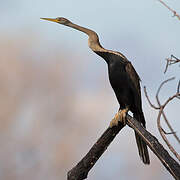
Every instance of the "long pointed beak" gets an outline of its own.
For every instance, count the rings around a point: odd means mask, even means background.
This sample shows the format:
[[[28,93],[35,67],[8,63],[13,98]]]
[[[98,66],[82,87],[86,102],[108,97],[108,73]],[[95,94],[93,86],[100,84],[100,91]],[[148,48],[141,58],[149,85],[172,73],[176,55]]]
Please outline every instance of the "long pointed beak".
[[[41,18],[39,19],[51,21],[54,22],[58,22],[56,18]]]

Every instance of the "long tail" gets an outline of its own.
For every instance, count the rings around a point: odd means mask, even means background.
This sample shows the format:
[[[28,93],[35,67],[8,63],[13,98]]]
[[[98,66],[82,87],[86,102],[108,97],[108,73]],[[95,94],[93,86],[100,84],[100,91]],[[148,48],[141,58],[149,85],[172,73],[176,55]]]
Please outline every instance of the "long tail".
[[[144,164],[150,164],[150,160],[148,151],[147,146],[146,144],[140,136],[135,132],[136,142],[138,147],[139,155]],[[134,118],[136,119],[144,125],[145,128],[145,121],[143,113],[139,114],[134,113]]]

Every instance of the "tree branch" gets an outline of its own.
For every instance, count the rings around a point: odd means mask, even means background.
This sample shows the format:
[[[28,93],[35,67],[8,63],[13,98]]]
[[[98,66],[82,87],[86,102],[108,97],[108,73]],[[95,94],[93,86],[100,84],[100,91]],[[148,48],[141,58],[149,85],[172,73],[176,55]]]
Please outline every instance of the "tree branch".
[[[180,62],[180,59],[179,59],[173,55],[172,54],[170,58],[166,58],[167,64],[166,62],[166,66],[164,72],[165,73],[166,73],[169,66]]]
[[[79,163],[68,172],[67,177],[68,180],[82,180],[87,178],[88,173],[92,167],[93,167],[96,162],[105,151],[115,137],[124,126],[122,123],[119,123],[117,127],[109,128],[108,128],[98,140],[92,147],[90,150]],[[180,179],[180,166],[169,154],[158,141],[156,138],[145,129],[144,129],[138,121],[131,117],[132,116],[126,115],[127,120],[127,124],[135,130],[144,140],[150,148],[160,160],[162,163],[175,179]]]
[[[147,92],[145,87],[144,86],[144,91],[147,99],[151,107],[153,107],[155,109],[159,110],[158,116],[157,119],[157,126],[161,136],[167,145],[170,150],[176,157],[180,162],[180,157],[179,155],[173,147],[168,140],[166,136],[168,134],[173,134],[177,141],[180,143],[180,139],[179,138],[176,134],[169,122],[164,112],[164,109],[170,101],[171,101],[175,98],[179,98],[180,96],[179,87],[180,81],[179,81],[177,90],[176,94],[175,94],[167,99],[164,103],[165,104],[161,104],[159,99],[159,95],[160,91],[164,84],[165,84],[170,81],[175,79],[174,77],[169,79],[168,79],[162,82],[159,87],[156,94],[156,99],[158,106],[159,107],[154,106],[149,99]],[[162,115],[167,125],[171,132],[170,133],[166,133],[164,129],[162,127],[160,122],[161,116]]]
[[[80,162],[73,168],[68,172],[67,177],[68,180],[82,180],[87,178],[88,173],[92,167],[93,167],[96,162],[104,152],[115,137],[124,126],[122,123],[119,123],[119,125],[112,128],[108,128],[102,135],[98,140],[92,147],[90,150]]]
[[[161,0],[157,0],[161,3],[174,14],[172,15],[175,16],[180,20],[180,16],[179,13],[178,15],[176,11],[172,9],[165,3]]]
[[[166,137],[163,129],[160,123],[161,114],[162,115],[163,115],[165,121],[171,131],[171,132],[175,132],[174,131],[166,117],[165,112],[164,114],[164,109],[169,102],[180,95],[180,94],[178,91],[176,94],[169,98],[168,99],[162,106],[159,99],[159,94],[161,89],[163,85],[169,81],[173,80],[175,78],[170,78],[170,79],[163,81],[160,85],[156,94],[156,99],[158,104],[160,108],[157,120],[158,129],[161,135],[161,136],[166,143],[169,148],[174,155],[176,156],[179,161],[180,161],[180,157],[176,151],[170,143]],[[176,133],[172,134],[174,135],[178,142],[180,142],[179,138],[177,137]]]
[[[171,174],[175,179],[179,180],[180,178],[180,166],[169,154],[159,142],[156,137],[155,137],[145,129],[144,129],[138,121],[128,115],[128,125],[134,129],[143,139],[147,144],[149,147],[159,159],[161,162]]]
[[[150,104],[151,107],[158,110],[161,108],[159,107],[158,107],[151,103],[151,102],[147,93],[146,86],[144,86],[144,92],[149,104]]]

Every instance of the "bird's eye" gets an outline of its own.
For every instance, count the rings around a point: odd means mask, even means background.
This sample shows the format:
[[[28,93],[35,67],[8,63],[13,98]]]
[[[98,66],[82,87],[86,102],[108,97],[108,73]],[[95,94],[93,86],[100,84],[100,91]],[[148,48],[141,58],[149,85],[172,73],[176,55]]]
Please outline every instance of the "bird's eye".
[[[57,17],[56,19],[61,22],[65,22],[67,20],[65,18],[61,17]]]
[[[58,22],[58,23],[66,25],[64,24],[66,24],[70,22],[70,21],[65,18],[61,17],[57,17],[56,19]]]
[[[63,19],[60,17],[55,18],[60,21],[61,20]]]

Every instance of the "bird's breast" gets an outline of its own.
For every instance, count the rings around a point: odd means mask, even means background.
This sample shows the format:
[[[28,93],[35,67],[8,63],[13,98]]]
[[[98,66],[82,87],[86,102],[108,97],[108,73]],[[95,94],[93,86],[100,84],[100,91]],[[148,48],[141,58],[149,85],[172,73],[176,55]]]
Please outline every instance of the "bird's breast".
[[[127,73],[125,69],[125,66],[121,64],[116,64],[118,63],[109,65],[108,70],[109,76],[109,80],[111,85],[114,90],[115,88],[117,92],[118,89],[118,91],[122,91],[124,87],[127,87],[128,83],[128,77]]]

